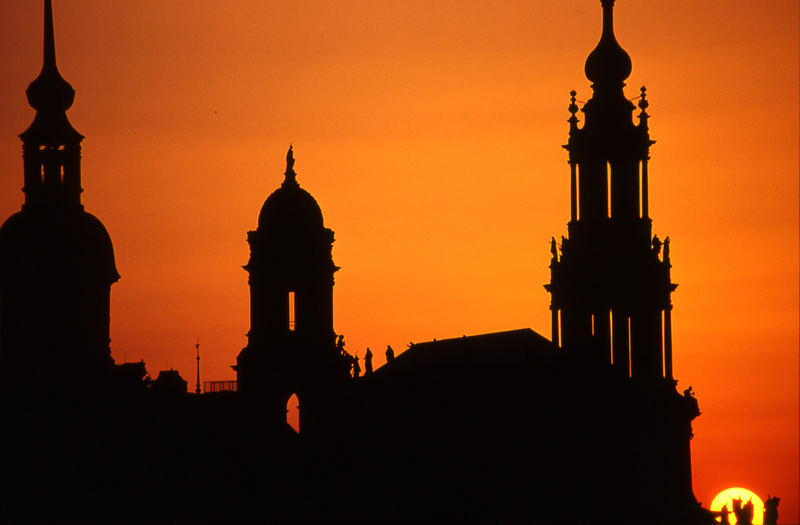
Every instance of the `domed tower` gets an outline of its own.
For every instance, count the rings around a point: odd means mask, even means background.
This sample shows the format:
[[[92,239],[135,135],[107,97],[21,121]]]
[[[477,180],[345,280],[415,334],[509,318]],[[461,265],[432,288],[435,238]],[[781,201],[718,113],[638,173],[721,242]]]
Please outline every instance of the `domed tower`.
[[[332,260],[333,231],[324,226],[321,209],[313,197],[298,185],[294,168],[293,150],[289,147],[285,179],[280,187],[267,198],[260,212],[257,229],[247,233],[251,252],[249,262],[244,268],[248,271],[251,296],[251,326],[246,347],[239,354],[236,366],[239,392],[257,395],[277,420],[285,420],[286,402],[294,392],[301,403],[301,428],[314,391],[327,385],[332,380],[347,377],[347,367],[340,352],[336,347],[333,326],[333,295],[334,273],[339,269]]]
[[[23,144],[25,201],[21,210],[9,218],[0,229],[0,364],[6,385],[28,390],[79,389],[102,381],[113,365],[109,346],[110,286],[119,279],[111,240],[103,224],[84,210],[81,201],[81,142],[84,137],[73,128],[66,115],[74,100],[75,90],[61,77],[56,64],[51,0],[44,0],[44,58],[41,73],[27,88],[28,101],[36,111],[34,121],[21,136]]]
[[[601,39],[585,62],[585,74],[592,83],[593,95],[581,110],[585,115],[584,126],[578,127],[576,92],[571,93],[569,142],[565,147],[569,154],[571,197],[571,216],[568,225],[568,238],[562,238],[560,257],[552,240],[551,283],[545,286],[552,295],[552,335],[555,343],[587,353],[587,359],[612,365],[622,375],[647,381],[672,380],[671,329],[671,293],[675,288],[670,279],[669,238],[662,242],[651,234],[648,200],[648,166],[650,141],[645,87],[640,88],[638,123],[633,122],[634,104],[625,97],[623,89],[632,67],[630,58],[615,39],[613,24],[613,0],[603,0],[603,29]]]

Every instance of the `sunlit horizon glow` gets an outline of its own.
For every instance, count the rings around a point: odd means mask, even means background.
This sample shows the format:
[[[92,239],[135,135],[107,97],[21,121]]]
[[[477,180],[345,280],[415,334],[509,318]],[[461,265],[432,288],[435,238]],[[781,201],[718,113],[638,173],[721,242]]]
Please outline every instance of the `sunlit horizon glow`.
[[[549,298],[542,286],[548,281],[549,239],[565,234],[569,211],[569,169],[562,145],[567,141],[569,92],[573,87],[584,102],[592,94],[582,66],[600,36],[600,0],[421,1],[347,0],[340,2],[229,0],[106,2],[53,0],[59,70],[78,92],[68,118],[83,136],[83,204],[109,229],[121,278],[111,292],[111,349],[116,362],[145,360],[151,377],[172,366],[193,383],[195,342],[200,339],[202,380],[228,380],[249,327],[246,232],[255,228],[260,206],[282,181],[287,144],[294,142],[298,182],[316,198],[336,239],[335,329],[346,336],[348,352],[362,355],[369,345],[380,367],[387,343],[400,353],[408,343],[528,327],[550,338]],[[800,8],[796,0],[616,1],[615,34],[634,62],[625,95],[633,99],[646,84],[651,114],[650,208],[655,235],[672,240],[674,370],[681,390],[693,386],[703,414],[693,422],[692,458],[694,494],[706,505],[724,487],[740,484],[781,497],[780,522],[800,521],[798,301],[799,237]],[[24,90],[41,68],[41,1],[7,0],[0,4],[0,42],[3,52],[0,92],[0,220],[19,210],[23,199],[20,133],[33,121]]]
[[[754,511],[752,525],[762,525],[764,516],[764,505],[762,499],[753,492],[748,489],[737,487],[732,487],[721,492],[713,499],[709,510],[716,512],[722,510],[724,506],[729,512],[728,520],[731,525],[737,523],[737,519],[733,512],[732,500],[736,499],[740,499],[743,505],[749,501],[753,502]],[[721,522],[721,517],[716,517],[717,522]]]

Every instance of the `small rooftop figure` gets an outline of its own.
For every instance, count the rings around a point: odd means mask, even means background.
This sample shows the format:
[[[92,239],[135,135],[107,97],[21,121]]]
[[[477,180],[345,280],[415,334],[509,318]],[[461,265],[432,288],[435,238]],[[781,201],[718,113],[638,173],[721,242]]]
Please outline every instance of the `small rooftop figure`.
[[[554,237],[551,237],[550,249],[552,256],[552,260],[557,261],[558,257],[557,245],[556,241]]]
[[[778,514],[778,509],[779,503],[781,498],[777,497],[771,497],[769,494],[767,499],[764,503],[764,512],[763,523],[766,525],[772,525],[777,524]]]
[[[373,355],[368,346],[364,357],[365,375],[369,375],[373,372],[372,359]]]
[[[345,344],[343,335],[339,335],[338,338],[336,345],[337,350],[341,353],[344,353],[344,348]]]
[[[653,251],[656,255],[657,256],[659,255],[661,251],[662,243],[658,237],[657,235],[653,237],[652,243],[652,247]]]
[[[293,148],[291,143],[288,152],[287,150],[286,161],[287,165],[286,169],[286,173],[294,173],[293,167],[295,163],[295,160],[293,156]]]
[[[286,156],[286,164],[285,179],[282,186],[287,187],[297,187],[296,174],[293,168],[295,163],[292,146],[291,143]]]
[[[352,357],[352,362],[353,378],[357,378],[360,376],[361,370],[359,363],[359,359],[357,355],[356,355]]]
[[[736,518],[736,523],[743,525],[752,525],[754,509],[754,506],[751,499],[743,504],[741,498],[736,498],[732,500],[733,512]]]
[[[387,344],[386,355],[386,360],[387,364],[391,363],[395,359],[395,355],[393,350],[391,346]]]

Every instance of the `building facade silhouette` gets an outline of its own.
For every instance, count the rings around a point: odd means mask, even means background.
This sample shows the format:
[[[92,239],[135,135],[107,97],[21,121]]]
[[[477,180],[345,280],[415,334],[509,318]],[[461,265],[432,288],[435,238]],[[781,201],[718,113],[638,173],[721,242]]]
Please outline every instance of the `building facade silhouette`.
[[[637,125],[622,88],[632,65],[613,33],[613,0],[603,0],[603,34],[585,64],[594,95],[584,106],[585,123],[579,128],[575,92],[570,107],[571,212],[567,237],[551,245],[552,342],[528,328],[413,344],[377,369],[365,364],[365,376],[333,327],[334,238],[315,199],[297,183],[291,146],[283,181],[262,206],[255,231],[248,232],[251,321],[248,342],[236,358],[237,388],[192,395],[176,370],[165,371],[151,382],[143,362],[114,365],[109,352],[109,290],[118,277],[108,233],[80,204],[80,136],[65,117],[75,93],[56,70],[51,1],[45,0],[45,55],[43,71],[27,92],[38,116],[23,136],[26,204],[0,228],[1,370],[52,397],[34,406],[25,396],[0,400],[5,432],[0,433],[0,460],[13,483],[0,497],[0,521],[108,523],[178,522],[517,523],[711,523],[714,518],[694,498],[691,479],[691,422],[700,412],[691,390],[678,394],[671,367],[669,244],[651,236],[647,165],[650,145],[646,95],[641,92]],[[93,382],[104,387],[76,405],[52,395]],[[286,404],[296,394],[300,407],[300,433],[286,423]]]

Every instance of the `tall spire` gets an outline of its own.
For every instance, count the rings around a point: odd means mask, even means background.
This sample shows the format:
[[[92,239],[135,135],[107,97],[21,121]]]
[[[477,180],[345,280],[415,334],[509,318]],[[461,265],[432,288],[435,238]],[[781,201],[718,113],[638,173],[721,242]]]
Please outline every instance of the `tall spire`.
[[[56,63],[54,33],[54,26],[51,0],[44,0],[44,30],[43,53],[43,64],[40,74],[29,86],[26,92],[30,105],[38,111],[57,112],[64,112],[71,107],[74,100],[75,92],[71,85],[60,75]]]
[[[624,81],[630,75],[632,68],[631,60],[627,52],[619,45],[614,34],[613,17],[613,9],[615,0],[601,0],[603,11],[603,29],[601,38],[597,45],[587,58],[585,65],[585,73],[588,79],[593,82],[595,90],[599,88],[611,88],[622,87]]]
[[[55,53],[54,31],[54,27],[52,11],[52,4],[51,0],[45,0],[44,13],[44,37],[43,60],[43,71],[50,70],[57,72]]]

